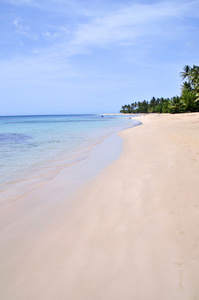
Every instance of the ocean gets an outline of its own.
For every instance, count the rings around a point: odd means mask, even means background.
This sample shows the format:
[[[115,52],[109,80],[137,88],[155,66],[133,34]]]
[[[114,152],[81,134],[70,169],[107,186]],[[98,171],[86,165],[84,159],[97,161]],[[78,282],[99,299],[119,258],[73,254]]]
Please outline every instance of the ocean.
[[[50,176],[54,175],[62,169],[79,163],[89,158],[90,154],[94,148],[108,137],[121,130],[138,124],[139,123],[128,116],[109,115],[53,115],[51,116],[16,116],[0,117],[0,166],[1,170],[0,175],[0,195],[1,203],[12,201],[16,196],[16,192],[22,185],[26,187],[26,192],[34,186],[38,184],[39,180],[43,180]]]

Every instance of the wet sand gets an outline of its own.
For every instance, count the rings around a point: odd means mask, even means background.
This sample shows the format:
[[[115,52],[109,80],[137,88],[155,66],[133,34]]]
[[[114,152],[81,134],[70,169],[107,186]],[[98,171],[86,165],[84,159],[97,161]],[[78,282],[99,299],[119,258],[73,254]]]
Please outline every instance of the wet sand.
[[[67,183],[65,172],[61,173],[41,188],[14,203],[0,207],[0,264],[1,268],[0,283],[1,299],[40,300],[70,299],[85,300],[89,299],[160,300],[197,300],[199,293],[198,279],[199,275],[199,163],[199,113],[178,115],[149,115],[138,117],[143,124],[118,133],[123,140],[123,149],[120,157],[74,193],[66,197]]]

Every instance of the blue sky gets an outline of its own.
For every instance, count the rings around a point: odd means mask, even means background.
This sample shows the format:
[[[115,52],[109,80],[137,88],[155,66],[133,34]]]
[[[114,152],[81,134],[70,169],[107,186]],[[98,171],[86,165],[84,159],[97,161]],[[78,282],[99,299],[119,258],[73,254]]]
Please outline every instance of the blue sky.
[[[1,24],[0,55],[0,115],[37,114],[97,113],[119,112],[122,105],[136,101],[149,100],[153,97],[170,97],[180,94],[181,81],[179,74],[184,65],[199,65],[199,1],[193,0],[182,0],[164,1],[144,0],[140,1],[128,0],[6,0],[0,0],[0,20]]]

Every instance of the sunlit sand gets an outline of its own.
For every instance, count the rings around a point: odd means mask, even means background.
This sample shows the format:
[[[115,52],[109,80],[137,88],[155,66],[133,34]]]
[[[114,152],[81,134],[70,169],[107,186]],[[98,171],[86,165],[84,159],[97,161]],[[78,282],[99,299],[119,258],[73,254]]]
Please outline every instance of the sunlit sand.
[[[16,202],[2,206],[0,210],[0,264],[1,268],[0,281],[0,299],[25,300],[35,299],[50,300],[60,299],[95,300],[100,299],[107,300],[120,299],[129,300],[191,300],[198,299],[199,291],[198,281],[199,275],[199,174],[199,113],[179,115],[148,115],[137,117],[143,124],[118,133],[124,142],[121,156],[73,194],[67,194],[66,174],[62,172],[45,185]]]

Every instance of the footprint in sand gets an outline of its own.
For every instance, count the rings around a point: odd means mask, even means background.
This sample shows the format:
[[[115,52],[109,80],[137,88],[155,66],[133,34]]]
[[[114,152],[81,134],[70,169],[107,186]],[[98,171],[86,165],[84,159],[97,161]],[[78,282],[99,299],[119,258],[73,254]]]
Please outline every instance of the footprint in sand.
[[[182,283],[184,271],[184,263],[183,262],[181,263],[176,263],[178,262],[174,263],[178,268],[179,276],[179,284],[178,288],[181,290],[184,290],[183,284]]]

